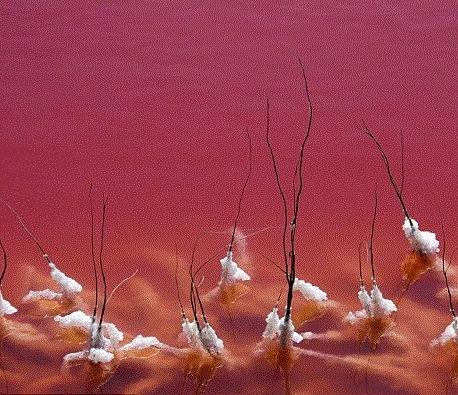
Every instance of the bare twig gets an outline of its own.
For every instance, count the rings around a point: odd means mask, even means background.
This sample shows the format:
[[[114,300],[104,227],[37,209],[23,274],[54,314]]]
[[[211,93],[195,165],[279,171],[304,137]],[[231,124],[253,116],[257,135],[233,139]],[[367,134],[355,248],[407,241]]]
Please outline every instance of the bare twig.
[[[99,259],[99,266],[103,284],[103,299],[99,323],[99,332],[101,329],[103,320],[105,312],[107,300],[107,286],[106,277],[103,265],[103,254],[104,244],[105,228],[105,224],[107,204],[107,199],[103,197],[102,217],[101,236],[100,244]]]
[[[452,300],[452,297],[450,287],[448,281],[447,271],[445,267],[445,261],[446,241],[443,217],[441,215],[441,220],[442,240],[443,238],[442,247],[442,270],[445,280],[446,287],[448,295],[448,297],[450,312],[455,319],[456,315]]]
[[[1,239],[0,240],[0,246],[3,254],[3,258],[4,264],[0,277],[0,287],[1,287],[3,279],[6,273],[7,267],[7,254]]]
[[[251,175],[252,167],[252,146],[251,137],[248,131],[249,130],[246,130],[249,146],[249,167],[248,171],[247,176],[243,185],[239,199],[237,212],[232,233],[231,240],[229,246],[229,251],[232,251],[237,226],[241,210],[242,202],[245,191],[249,180]]]
[[[364,122],[363,124],[364,128],[364,133],[371,138],[374,142],[382,158],[391,184],[397,196],[400,203],[405,216],[408,220],[412,229],[414,227],[412,221],[402,197],[402,193],[397,184],[392,174],[391,169],[388,158],[381,145],[374,135]]]
[[[91,226],[91,256],[93,268],[95,288],[95,300],[92,318],[92,323],[94,324],[96,317],[98,306],[99,301],[98,288],[98,274],[96,261],[95,254],[95,246],[94,223],[94,217],[93,206],[92,193],[93,185],[91,182],[89,193],[90,206]]]
[[[373,246],[373,242],[375,230],[375,224],[377,212],[378,200],[377,193],[377,189],[375,192],[375,201],[374,210],[371,227],[371,232],[369,248],[371,269],[372,279],[372,280],[375,284],[376,281],[375,270],[374,261]]]
[[[25,231],[32,239],[42,254],[43,258],[48,262],[46,263],[51,263],[51,261],[48,255],[44,249],[38,241],[38,240],[34,235],[28,228],[21,217],[12,206],[8,205],[10,204],[4,200],[0,198],[16,218],[19,223]]]
[[[283,190],[281,184],[277,165],[276,160],[270,140],[270,106],[269,99],[267,99],[266,125],[266,139],[272,161],[277,186],[282,200],[284,215],[284,222],[282,236],[283,253],[284,257],[285,271],[287,273],[289,272],[289,267],[287,250],[286,243],[286,234],[288,223],[288,212],[286,198]],[[287,275],[287,280],[289,280]]]

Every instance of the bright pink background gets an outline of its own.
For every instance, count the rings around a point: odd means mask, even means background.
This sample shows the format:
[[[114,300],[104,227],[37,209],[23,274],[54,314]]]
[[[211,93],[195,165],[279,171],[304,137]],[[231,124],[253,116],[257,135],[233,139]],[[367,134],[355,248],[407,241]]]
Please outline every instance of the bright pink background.
[[[273,228],[248,240],[248,265],[258,287],[281,286],[281,275],[255,252],[261,251],[276,260],[281,260],[280,239],[281,207],[265,142],[265,101],[271,99],[272,136],[285,187],[289,188],[305,120],[303,85],[297,58],[301,58],[306,67],[316,116],[304,162],[305,184],[299,228],[299,276],[320,286],[335,300],[347,303],[347,309],[357,309],[357,245],[368,237],[375,185],[379,187],[380,207],[375,244],[377,270],[386,295],[394,299],[399,292],[399,264],[406,247],[401,230],[402,214],[374,146],[359,132],[363,119],[378,134],[399,175],[399,130],[405,131],[405,199],[413,217],[425,228],[439,233],[440,212],[444,214],[449,247],[457,242],[455,197],[458,189],[456,123],[456,16],[452,2],[373,2],[369,1],[329,2],[217,2],[80,2],[71,5],[56,1],[4,2],[0,9],[0,69],[1,193],[18,211],[61,268],[91,289],[88,194],[90,181],[109,196],[106,263],[110,285],[138,269],[161,296],[171,301],[175,296],[169,259],[177,241],[181,254],[188,259],[193,240],[204,231],[226,231],[232,224],[240,188],[247,166],[247,148],[244,129],[248,127],[254,143],[253,174],[242,210],[240,225],[243,231]],[[14,278],[24,265],[33,265],[47,273],[38,253],[7,210],[3,208],[1,236],[9,252],[11,266],[4,283],[6,297],[18,305],[26,286]],[[442,285],[440,276],[429,274],[412,289],[411,297],[443,314],[430,331],[438,335],[449,320],[446,304],[433,296]],[[154,315],[172,328],[167,340],[172,342],[179,330],[179,311],[156,311]],[[224,248],[228,237],[213,236],[199,249],[201,260]],[[274,291],[259,309],[256,333],[262,332],[262,318],[277,298]],[[208,271],[205,285],[210,289],[218,277],[218,261]],[[296,378],[297,387],[312,391],[310,373]],[[229,384],[223,391],[222,375],[215,377],[213,392],[234,393]],[[142,328],[140,315],[129,330],[141,328],[144,334],[157,334],[160,328]],[[237,372],[241,391],[247,390],[251,376]],[[260,377],[268,377],[273,371],[267,366]],[[422,322],[432,319],[426,314],[415,317]],[[229,339],[228,348],[238,346]],[[215,321],[220,312],[212,310]]]

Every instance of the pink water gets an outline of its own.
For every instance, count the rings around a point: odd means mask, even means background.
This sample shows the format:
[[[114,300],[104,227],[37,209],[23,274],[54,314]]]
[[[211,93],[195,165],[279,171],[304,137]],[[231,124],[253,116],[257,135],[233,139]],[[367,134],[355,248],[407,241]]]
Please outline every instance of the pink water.
[[[305,186],[298,234],[299,276],[318,285],[342,305],[319,322],[311,324],[310,330],[342,329],[340,313],[358,308],[357,246],[369,234],[374,191],[377,184],[380,201],[374,252],[380,281],[387,296],[395,299],[400,289],[399,263],[406,249],[401,228],[403,217],[374,146],[361,133],[362,119],[376,132],[388,152],[397,175],[400,168],[399,130],[405,133],[405,199],[413,217],[425,228],[440,233],[439,217],[443,212],[450,250],[457,239],[455,197],[458,190],[456,124],[456,13],[453,2],[295,2],[284,3],[264,2],[117,2],[65,4],[57,1],[7,2],[0,7],[0,66],[1,196],[12,203],[60,267],[91,289],[88,192],[90,181],[109,196],[106,255],[109,285],[113,285],[139,267],[138,281],[148,281],[148,291],[137,297],[128,285],[114,301],[108,317],[127,332],[154,335],[174,345],[181,325],[173,281],[174,244],[178,243],[180,254],[188,260],[194,239],[206,231],[227,231],[231,225],[247,164],[247,146],[244,131],[248,127],[254,143],[253,173],[239,224],[244,231],[272,228],[249,239],[244,263],[253,278],[253,292],[238,306],[232,327],[219,309],[209,306],[210,314],[233,356],[235,367],[222,367],[208,388],[208,393],[277,393],[283,389],[280,375],[251,354],[263,328],[263,319],[274,303],[282,283],[281,273],[257,254],[260,250],[275,260],[281,260],[281,207],[265,142],[265,97],[271,100],[272,138],[280,165],[282,179],[288,191],[305,122],[305,101],[298,57],[305,65],[316,115],[304,162]],[[427,345],[450,321],[445,300],[434,296],[443,286],[440,274],[430,272],[414,286],[400,314],[396,332],[410,341],[407,351],[392,347],[382,348],[374,358],[380,369],[369,369],[369,393],[425,393],[447,383],[447,367],[438,366]],[[364,393],[364,365],[353,383],[354,364],[307,357],[300,359],[293,370],[293,389],[298,393]],[[10,269],[3,283],[5,296],[17,306],[29,286],[28,265],[46,275],[46,268],[32,243],[4,207],[0,233],[10,255]],[[105,392],[176,393],[183,376],[173,360],[166,370],[157,359],[120,367]],[[14,391],[31,392],[29,377],[39,380],[54,374],[56,388],[36,383],[35,392],[66,391],[65,383],[59,386],[60,349],[30,357],[26,344],[16,350],[6,342],[6,354],[14,350],[16,363],[7,368],[19,377],[11,382]],[[358,354],[356,343],[303,345],[343,356]],[[227,236],[213,235],[197,251],[201,260],[227,245]],[[218,279],[218,260],[207,269],[204,287],[210,289]],[[137,305],[122,302],[128,295]],[[50,337],[46,351],[55,343]],[[24,373],[35,362],[32,373]]]

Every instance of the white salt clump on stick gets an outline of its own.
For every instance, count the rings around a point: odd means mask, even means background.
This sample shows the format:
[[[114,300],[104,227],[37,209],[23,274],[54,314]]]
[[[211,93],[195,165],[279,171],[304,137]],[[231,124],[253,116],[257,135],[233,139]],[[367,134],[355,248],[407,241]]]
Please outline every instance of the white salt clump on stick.
[[[54,263],[50,262],[49,266],[51,270],[51,276],[54,281],[59,285],[65,294],[74,294],[82,292],[82,286],[76,281],[73,278],[69,277],[59,270]]]
[[[446,344],[450,341],[458,341],[458,319],[457,317],[453,318],[453,319],[452,323],[448,325],[442,334],[436,339],[432,340],[431,344],[432,348],[440,345],[442,346]]]
[[[43,300],[60,300],[64,298],[73,299],[75,295],[81,293],[83,288],[78,282],[64,273],[58,269],[54,263],[50,262],[48,264],[51,271],[51,276],[54,281],[58,284],[61,290],[62,291],[58,292],[48,289],[43,290],[39,291],[30,291],[23,299],[24,302],[29,302]],[[45,254],[45,258],[47,257]]]
[[[290,320],[288,321],[288,325],[285,325],[285,318],[283,317],[280,319],[278,315],[278,309],[275,307],[267,316],[265,320],[266,322],[266,326],[264,331],[261,337],[266,340],[273,340],[282,338],[286,341],[291,340],[296,343],[300,343],[303,339],[303,338],[299,333],[295,332],[294,326]]]
[[[216,333],[210,324],[206,323],[202,329],[200,335],[200,337],[203,347],[212,354],[218,354],[222,353],[224,349],[224,345],[222,340],[217,337]]]
[[[439,242],[436,238],[436,234],[428,231],[423,231],[419,230],[418,222],[411,218],[412,226],[410,223],[408,218],[406,217],[403,225],[403,229],[406,237],[410,243],[412,250],[416,251],[420,251],[425,254],[428,255],[434,254],[439,252]]]
[[[1,291],[0,292],[0,316],[9,315],[13,314],[17,312],[17,309],[13,306],[12,306],[10,302],[3,298]]]
[[[54,320],[59,323],[59,325],[65,328],[76,327],[85,330],[89,332],[93,323],[92,317],[88,316],[88,315],[81,311],[76,311],[64,316],[57,315],[59,316],[54,317]]]
[[[222,269],[220,284],[229,284],[240,281],[247,281],[251,279],[249,275],[244,271],[240,268],[239,268],[237,263],[232,259],[232,251],[228,251],[227,256],[220,260],[221,265]]]
[[[360,319],[372,317],[375,318],[381,318],[388,316],[397,311],[397,308],[393,301],[384,298],[377,284],[374,284],[370,296],[363,285],[358,293],[358,298],[363,308],[364,309],[354,312],[350,312],[344,319],[352,324]]]
[[[299,290],[303,296],[307,300],[311,300],[320,302],[321,301],[327,301],[327,293],[321,290],[319,287],[315,286],[308,282],[295,278],[293,286],[293,291]]]

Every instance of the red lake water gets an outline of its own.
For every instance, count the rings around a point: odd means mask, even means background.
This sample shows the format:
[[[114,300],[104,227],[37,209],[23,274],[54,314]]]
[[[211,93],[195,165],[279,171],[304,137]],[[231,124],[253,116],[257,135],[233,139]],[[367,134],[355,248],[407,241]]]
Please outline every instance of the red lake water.
[[[396,301],[402,291],[400,263],[409,247],[402,230],[404,217],[375,146],[362,132],[364,122],[373,130],[388,154],[396,179],[400,180],[401,164],[400,131],[404,137],[404,201],[421,228],[435,232],[442,244],[440,217],[444,217],[447,259],[458,241],[456,196],[458,188],[456,123],[456,10],[453,2],[296,1],[292,2],[206,1],[189,3],[176,1],[94,2],[20,1],[0,5],[0,68],[1,198],[14,207],[60,269],[83,284],[87,313],[92,309],[94,285],[90,246],[91,230],[89,186],[92,181],[98,240],[103,193],[108,199],[104,261],[109,291],[138,269],[138,273],[115,293],[107,308],[106,319],[122,330],[128,340],[140,333],[180,348],[181,316],[175,288],[175,244],[178,249],[178,279],[188,314],[189,267],[194,241],[202,235],[196,250],[197,265],[217,254],[203,269],[202,295],[216,287],[220,274],[219,258],[224,257],[248,165],[247,128],[253,141],[253,169],[243,202],[239,225],[244,234],[255,233],[234,251],[234,258],[251,276],[250,291],[226,311],[207,295],[204,299],[207,315],[228,353],[205,391],[210,394],[276,394],[284,392],[282,374],[254,352],[265,326],[264,319],[275,304],[285,276],[263,256],[282,263],[281,229],[283,222],[282,207],[266,142],[266,99],[270,100],[271,137],[283,186],[291,202],[293,174],[307,120],[307,105],[299,60],[304,64],[315,114],[304,157],[304,186],[297,228],[297,276],[322,288],[332,302],[325,315],[300,327],[301,331],[338,333],[335,337],[305,341],[297,347],[315,352],[303,353],[290,370],[291,389],[295,394],[423,394],[458,390],[450,381],[450,361],[442,361],[430,345],[451,321],[442,272],[430,269],[412,286],[400,304],[393,333],[382,338],[376,352],[357,342],[342,319],[350,311],[359,310],[358,246],[370,236],[375,189],[380,198],[373,245],[378,282],[386,297]],[[3,296],[20,310],[9,318],[17,327],[2,343],[3,386],[13,393],[60,393],[85,391],[85,380],[79,369],[61,372],[62,356],[83,346],[67,344],[58,337],[58,326],[50,317],[20,301],[29,290],[53,286],[42,255],[6,206],[2,204],[0,237],[8,254],[8,270],[3,280]],[[104,393],[168,394],[193,392],[192,378],[185,379],[180,359],[162,352],[150,358],[123,361],[102,389]],[[458,280],[452,265],[449,275],[453,292]],[[369,286],[370,268],[364,265],[364,274]]]

